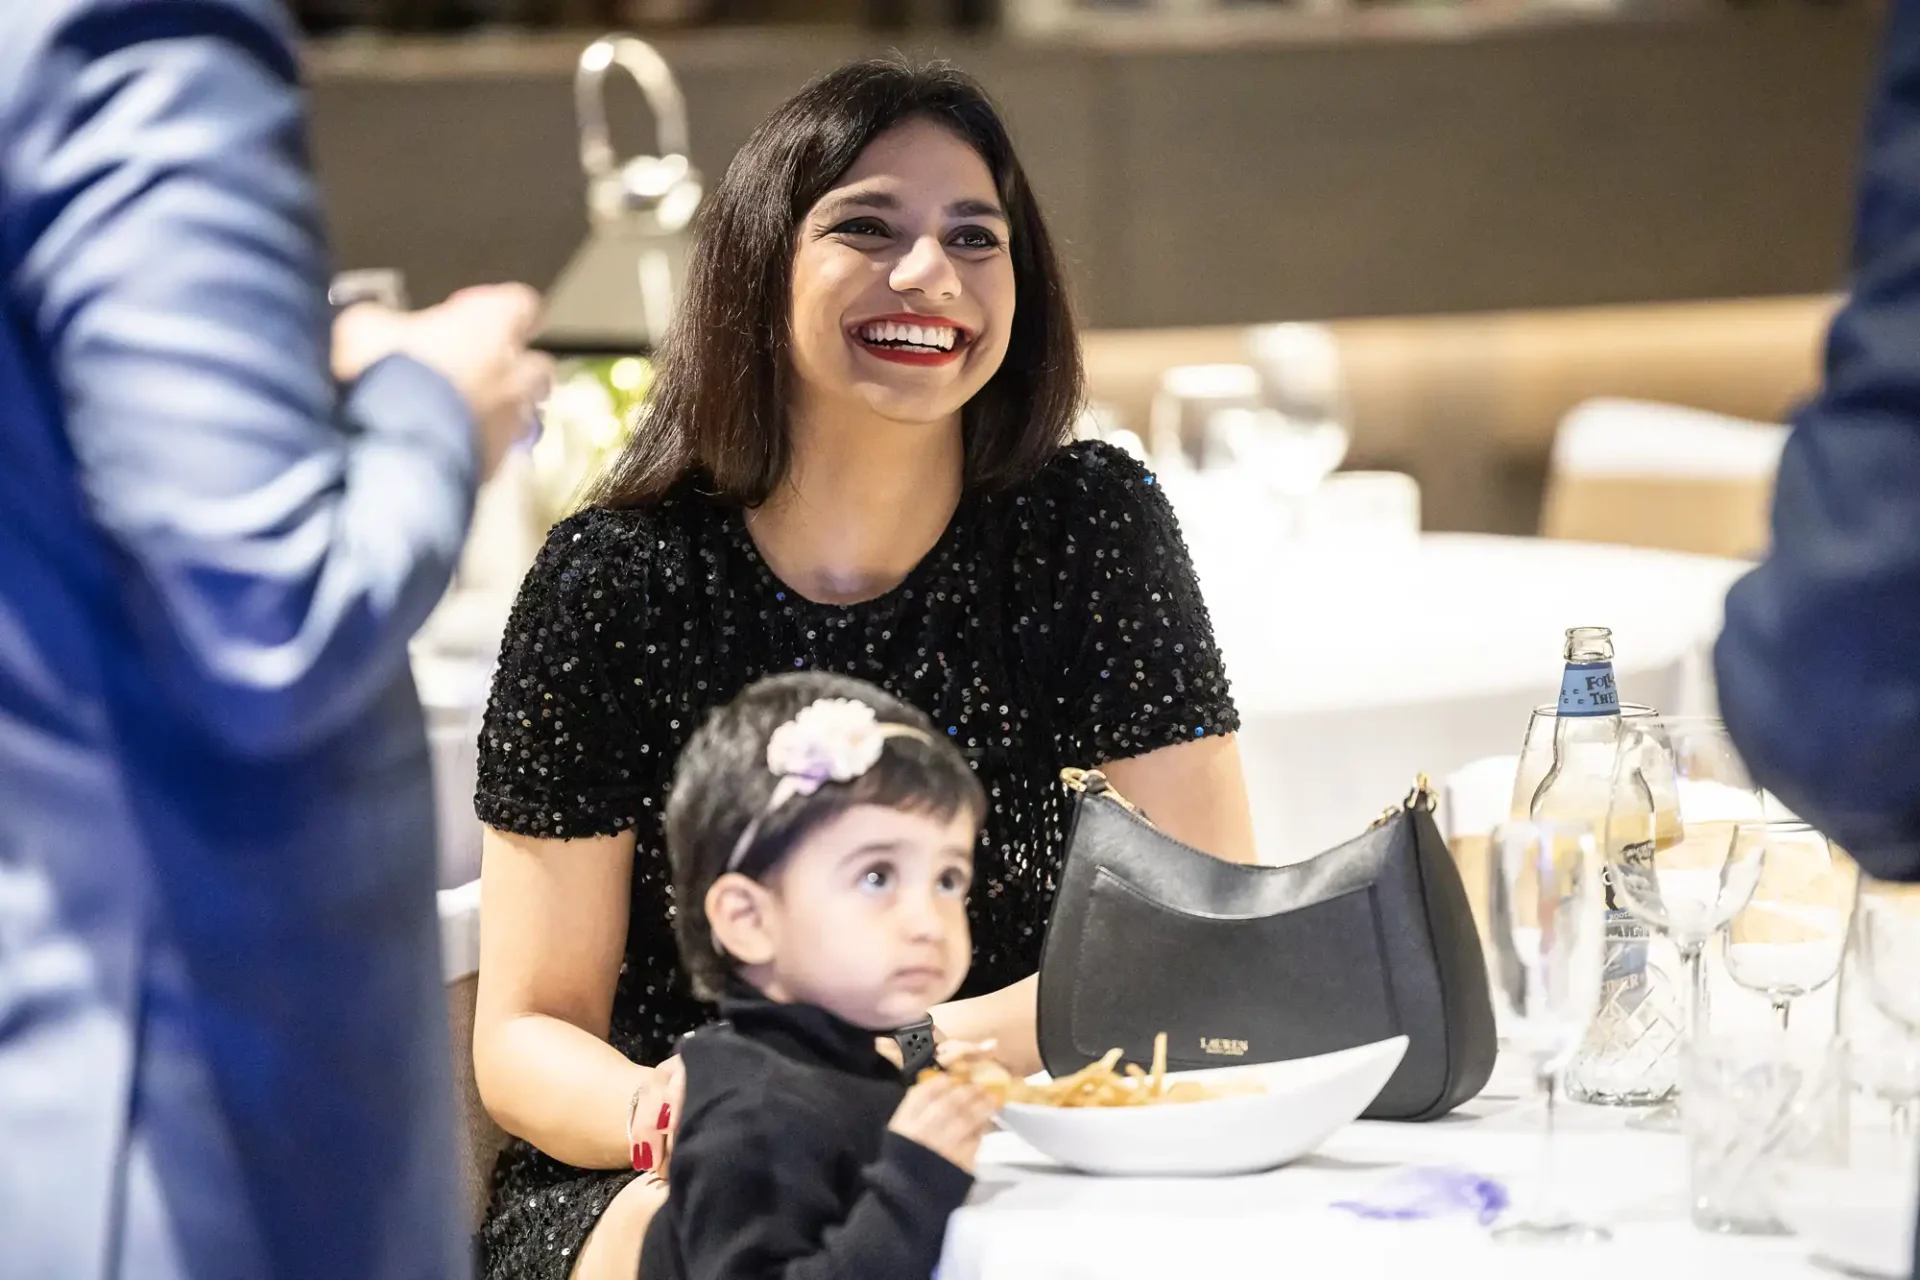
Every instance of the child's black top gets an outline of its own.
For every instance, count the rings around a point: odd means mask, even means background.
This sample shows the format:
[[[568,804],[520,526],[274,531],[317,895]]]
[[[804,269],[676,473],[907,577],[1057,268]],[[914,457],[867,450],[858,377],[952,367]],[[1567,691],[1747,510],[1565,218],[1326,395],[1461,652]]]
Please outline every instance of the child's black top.
[[[682,1041],[687,1093],[669,1170],[669,1196],[645,1233],[640,1280],[914,1280],[931,1275],[940,1257],[948,1217],[965,1201],[973,1177],[921,1145],[886,1130],[906,1091],[898,1070],[875,1050],[875,1036],[815,1006],[773,1003],[740,986],[721,1003],[725,1022]]]

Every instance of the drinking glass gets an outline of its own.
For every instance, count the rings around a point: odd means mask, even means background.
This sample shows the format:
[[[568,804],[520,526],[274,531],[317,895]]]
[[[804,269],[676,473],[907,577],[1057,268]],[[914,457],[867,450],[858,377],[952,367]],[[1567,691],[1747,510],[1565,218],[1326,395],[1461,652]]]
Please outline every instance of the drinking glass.
[[[1260,375],[1262,410],[1255,461],[1268,483],[1282,499],[1299,500],[1314,491],[1337,468],[1347,452],[1351,435],[1352,411],[1345,370],[1337,339],[1325,325],[1304,323],[1286,323],[1254,327],[1246,336],[1249,361]]]
[[[1920,886],[1887,882],[1861,873],[1858,880],[1853,921],[1854,941],[1859,971],[1871,1003],[1887,1018],[1912,1035],[1920,1035]]]
[[[1687,1042],[1683,1052],[1683,1105],[1686,1124],[1692,1221],[1702,1230],[1725,1234],[1781,1234],[1779,1198],[1796,1165],[1844,1166],[1847,1154],[1847,1074],[1844,1048],[1833,1044],[1808,1045],[1770,1028],[1766,1032],[1740,1035],[1702,1034]]]
[[[1532,807],[1537,791],[1551,769],[1558,712],[1557,703],[1546,703],[1535,707],[1530,716],[1522,746],[1514,786],[1510,814],[1515,821],[1533,818]],[[1603,760],[1569,762],[1575,768],[1585,767],[1595,778],[1591,820],[1597,831],[1605,821],[1610,801],[1606,790],[1617,754]],[[1621,726],[1642,722],[1658,715],[1650,706],[1622,702],[1620,706]]]
[[[1852,876],[1840,863],[1824,835],[1802,822],[1767,821],[1738,824],[1732,861],[1739,864],[1747,855],[1741,846],[1758,845],[1761,849],[1760,874],[1748,903],[1734,915],[1724,936],[1724,958],[1730,978],[1740,985],[1768,998],[1780,1029],[1787,1030],[1792,1000],[1821,988],[1837,976],[1844,953],[1853,898]]]
[[[1601,1003],[1582,1050],[1561,1079],[1566,1096],[1578,1102],[1639,1107],[1663,1102],[1676,1086],[1680,1018],[1678,982],[1663,954],[1650,954],[1647,928],[1621,911],[1609,911]],[[1588,822],[1603,832],[1610,803],[1611,778],[1619,747],[1618,727],[1646,721],[1658,714],[1651,706],[1623,703],[1613,738],[1598,741],[1585,734],[1563,746],[1568,754],[1556,779],[1554,814],[1535,814],[1541,790],[1554,764],[1558,710],[1556,702],[1537,706],[1530,717],[1513,785],[1510,809],[1512,818],[1554,817]]]
[[[1501,1240],[1588,1242],[1608,1239],[1607,1230],[1573,1216],[1558,1197],[1554,1165],[1554,1096],[1559,1075],[1579,1048],[1598,1004],[1603,963],[1603,896],[1601,861],[1591,829],[1567,824],[1507,822],[1492,832],[1489,844],[1489,931],[1494,945],[1495,979],[1511,1014],[1506,1029],[1509,1048],[1527,1059],[1545,1104],[1539,1183],[1516,1211],[1495,1224],[1494,1235]]]
[[[1618,906],[1672,941],[1686,966],[1685,995],[1681,1037],[1683,1043],[1705,1026],[1704,947],[1748,902],[1761,873],[1765,841],[1736,842],[1738,825],[1761,818],[1761,797],[1722,722],[1714,718],[1656,716],[1623,723],[1613,776],[1604,845],[1608,887]],[[1673,1133],[1679,1129],[1679,1109],[1669,1100],[1651,1112],[1635,1126]]]

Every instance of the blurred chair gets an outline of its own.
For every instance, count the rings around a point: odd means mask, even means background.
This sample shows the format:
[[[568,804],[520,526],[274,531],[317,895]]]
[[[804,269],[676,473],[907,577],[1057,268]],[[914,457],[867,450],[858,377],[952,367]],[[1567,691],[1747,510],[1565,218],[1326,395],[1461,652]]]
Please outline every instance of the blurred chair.
[[[1733,557],[1756,557],[1765,551],[1774,478],[1789,429],[1777,424],[1754,422],[1672,405],[1614,399],[1594,399],[1579,405],[1561,421],[1553,443],[1540,530],[1547,537],[1618,544]]]
[[[477,1230],[486,1213],[494,1165],[509,1136],[495,1124],[481,1101],[476,1084],[472,1048],[477,989],[477,955],[480,883],[476,881],[439,893],[443,959],[456,1100],[457,1137],[462,1174],[462,1187],[471,1225]]]

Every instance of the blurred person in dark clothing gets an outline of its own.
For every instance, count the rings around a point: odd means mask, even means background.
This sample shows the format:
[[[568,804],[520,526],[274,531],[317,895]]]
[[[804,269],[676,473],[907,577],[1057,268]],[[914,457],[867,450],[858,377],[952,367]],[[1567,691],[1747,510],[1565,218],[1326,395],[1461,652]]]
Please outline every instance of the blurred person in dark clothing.
[[[1867,871],[1891,879],[1920,879],[1920,0],[1898,0],[1891,10],[1884,69],[1872,110],[1859,194],[1853,287],[1829,334],[1823,385],[1798,414],[1780,466],[1773,518],[1773,546],[1765,562],[1733,588],[1715,659],[1726,722],[1759,780],[1856,857]]]
[[[1770,555],[1730,593],[1715,662],[1724,717],[1758,780],[1845,848],[1870,874],[1892,880],[1920,880],[1920,0],[1897,0],[1890,11],[1884,67],[1872,111],[1861,176],[1852,292],[1830,329],[1823,386],[1798,415],[1779,470]]]
[[[537,301],[518,286],[476,290],[410,316],[361,307],[334,319],[289,20],[276,0],[8,0],[0,6],[0,244],[6,321],[0,332],[0,1274],[41,1279],[309,1277],[424,1280],[470,1272],[456,1206],[449,1063],[437,961],[431,796],[423,722],[406,663],[406,640],[446,588],[478,482],[518,436],[548,373],[523,347]]]

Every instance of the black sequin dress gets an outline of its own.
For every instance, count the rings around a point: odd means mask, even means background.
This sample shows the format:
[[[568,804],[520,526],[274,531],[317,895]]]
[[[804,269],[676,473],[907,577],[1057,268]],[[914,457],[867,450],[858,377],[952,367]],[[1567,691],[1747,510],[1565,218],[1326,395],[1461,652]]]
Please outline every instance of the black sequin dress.
[[[639,1063],[667,1056],[676,1037],[710,1019],[678,971],[661,817],[676,755],[706,713],[761,676],[811,668],[865,678],[927,712],[974,764],[990,799],[971,903],[974,961],[963,996],[996,990],[1035,971],[1064,841],[1065,798],[1057,773],[1237,729],[1237,716],[1183,540],[1153,475],[1113,447],[1081,442],[1062,449],[1031,482],[1008,492],[964,495],[941,540],[893,591],[853,606],[817,604],[786,588],[761,560],[738,509],[706,500],[691,482],[647,510],[588,510],[556,526],[522,587],[505,639],[480,746],[478,817],[494,828],[537,837],[572,839],[636,829],[629,935],[612,1013],[611,1043]],[[515,1141],[501,1156],[481,1240],[484,1276],[565,1279],[591,1226],[632,1173],[578,1170]]]

